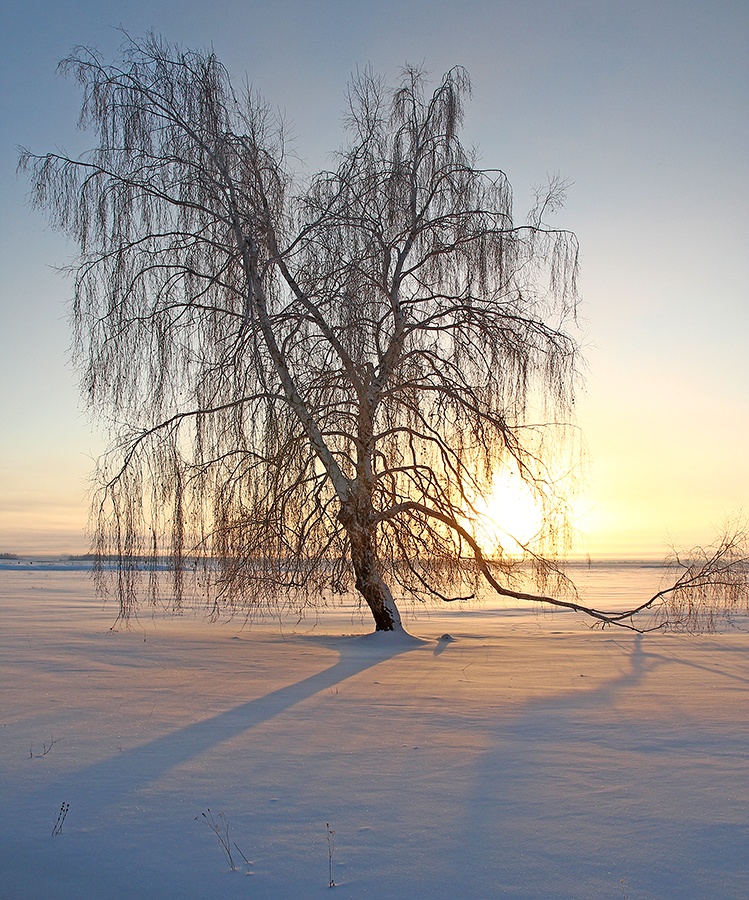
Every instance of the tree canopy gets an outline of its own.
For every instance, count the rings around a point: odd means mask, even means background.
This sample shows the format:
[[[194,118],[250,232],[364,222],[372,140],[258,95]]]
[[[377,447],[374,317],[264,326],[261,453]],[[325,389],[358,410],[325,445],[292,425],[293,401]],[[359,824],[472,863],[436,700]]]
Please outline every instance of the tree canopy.
[[[354,75],[348,87],[344,142],[330,171],[309,175],[294,170],[281,120],[250,86],[237,90],[214,53],[180,49],[152,36],[128,40],[114,65],[81,47],[60,65],[83,87],[81,126],[96,133],[97,147],[79,158],[23,153],[35,202],[80,248],[74,272],[75,353],[87,402],[111,424],[112,448],[100,464],[94,510],[94,546],[100,557],[117,557],[116,591],[125,617],[143,595],[157,596],[159,578],[142,573],[142,560],[169,561],[176,604],[193,563],[214,614],[289,604],[305,607],[357,589],[381,631],[401,628],[395,594],[418,601],[469,596],[482,579],[509,596],[566,603],[512,588],[513,559],[501,545],[486,549],[476,535],[477,499],[485,495],[498,468],[510,469],[528,484],[542,505],[545,537],[553,540],[563,517],[551,459],[571,423],[579,358],[575,324],[578,247],[574,234],[546,223],[562,201],[564,185],[553,178],[525,222],[515,222],[509,181],[501,170],[483,168],[461,139],[464,102],[471,89],[467,73],[457,66],[432,86],[423,70],[406,66],[394,88],[368,70]],[[538,550],[525,548],[540,580],[558,569]]]

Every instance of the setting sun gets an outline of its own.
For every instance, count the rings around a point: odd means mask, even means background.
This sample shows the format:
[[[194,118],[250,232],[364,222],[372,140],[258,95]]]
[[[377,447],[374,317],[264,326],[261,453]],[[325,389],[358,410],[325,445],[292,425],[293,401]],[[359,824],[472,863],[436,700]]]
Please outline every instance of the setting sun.
[[[533,492],[514,471],[503,469],[494,474],[490,491],[486,497],[478,498],[474,504],[477,515],[474,525],[476,537],[485,551],[494,554],[499,546],[505,554],[516,555],[522,552],[522,546],[533,542],[540,532],[543,524],[543,512]]]

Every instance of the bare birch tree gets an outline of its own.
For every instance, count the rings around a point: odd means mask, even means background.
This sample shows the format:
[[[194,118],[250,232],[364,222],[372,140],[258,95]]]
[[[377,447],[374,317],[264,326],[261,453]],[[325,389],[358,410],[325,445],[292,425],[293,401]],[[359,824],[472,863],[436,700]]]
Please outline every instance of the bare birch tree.
[[[202,561],[203,586],[214,614],[261,608],[278,601],[305,605],[356,588],[381,631],[402,627],[393,591],[414,599],[463,597],[482,579],[509,596],[560,603],[551,597],[514,591],[508,555],[484,552],[471,527],[476,499],[486,492],[494,469],[509,465],[550,505],[555,494],[547,455],[572,411],[578,349],[572,328],[576,302],[577,243],[573,233],[547,226],[544,218],[561,200],[558,182],[542,193],[527,223],[514,222],[510,187],[502,171],[482,169],[459,137],[469,79],[462,68],[451,69],[432,90],[423,71],[407,67],[394,90],[368,71],[356,75],[349,84],[346,140],[333,169],[304,179],[292,172],[280,120],[250,87],[237,91],[214,53],[183,51],[153,36],[127,41],[118,64],[108,65],[93,51],[78,48],[60,67],[83,87],[82,128],[96,131],[98,146],[83,157],[23,154],[20,164],[30,172],[34,203],[79,244],[74,295],[75,351],[88,404],[112,424],[112,450],[99,464],[100,489],[94,504],[95,552],[119,560],[114,585],[125,617],[143,595],[156,597],[158,578],[143,579],[141,561],[169,559],[177,605],[189,561]],[[540,578],[554,569],[540,554],[531,554]]]

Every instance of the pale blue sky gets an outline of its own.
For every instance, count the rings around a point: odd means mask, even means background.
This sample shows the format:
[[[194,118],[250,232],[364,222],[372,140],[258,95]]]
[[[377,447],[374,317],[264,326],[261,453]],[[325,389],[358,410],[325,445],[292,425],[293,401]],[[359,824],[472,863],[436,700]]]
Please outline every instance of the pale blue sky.
[[[150,28],[186,45],[212,46],[238,80],[246,72],[258,90],[292,122],[297,153],[310,167],[319,167],[339,142],[344,86],[353,68],[368,64],[394,80],[404,62],[422,63],[437,76],[456,63],[468,67],[475,87],[465,126],[465,139],[478,145],[485,165],[504,168],[514,186],[519,219],[530,204],[531,186],[555,171],[574,182],[558,222],[578,232],[582,248],[583,324],[590,372],[578,413],[591,453],[579,551],[657,553],[669,538],[686,544],[707,539],[726,513],[749,509],[749,189],[749,5],[745,2],[577,2],[501,2],[288,2],[136,3],[88,2],[32,2],[5,6],[0,23],[0,411],[0,550],[78,550],[85,547],[85,477],[103,444],[82,413],[65,351],[70,340],[64,315],[70,285],[49,269],[68,260],[66,244],[23,204],[27,185],[14,174],[19,143],[38,151],[83,148],[87,139],[75,130],[79,99],[75,85],[54,75],[56,62],[76,44],[94,45],[110,56],[119,44],[118,24],[137,36]]]

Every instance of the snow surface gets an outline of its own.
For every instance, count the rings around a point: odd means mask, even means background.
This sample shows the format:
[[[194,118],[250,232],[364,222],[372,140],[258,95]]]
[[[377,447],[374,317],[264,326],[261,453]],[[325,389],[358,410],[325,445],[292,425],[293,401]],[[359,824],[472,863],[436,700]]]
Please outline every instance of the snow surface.
[[[17,565],[0,567],[0,898],[359,898],[749,898],[749,656],[749,634],[734,631],[710,636],[640,635],[619,631],[593,631],[575,614],[536,615],[524,609],[452,608],[406,621],[417,639],[361,637],[370,627],[351,611],[327,611],[318,623],[210,624],[197,616],[144,615],[132,630],[110,631],[115,611],[96,600],[84,567]],[[597,592],[640,592],[654,573],[624,566],[591,575]],[[218,824],[227,823],[237,871],[232,871],[204,816],[209,811]],[[333,889],[329,887],[328,823],[334,832]],[[60,835],[51,836],[62,803],[70,804]]]

